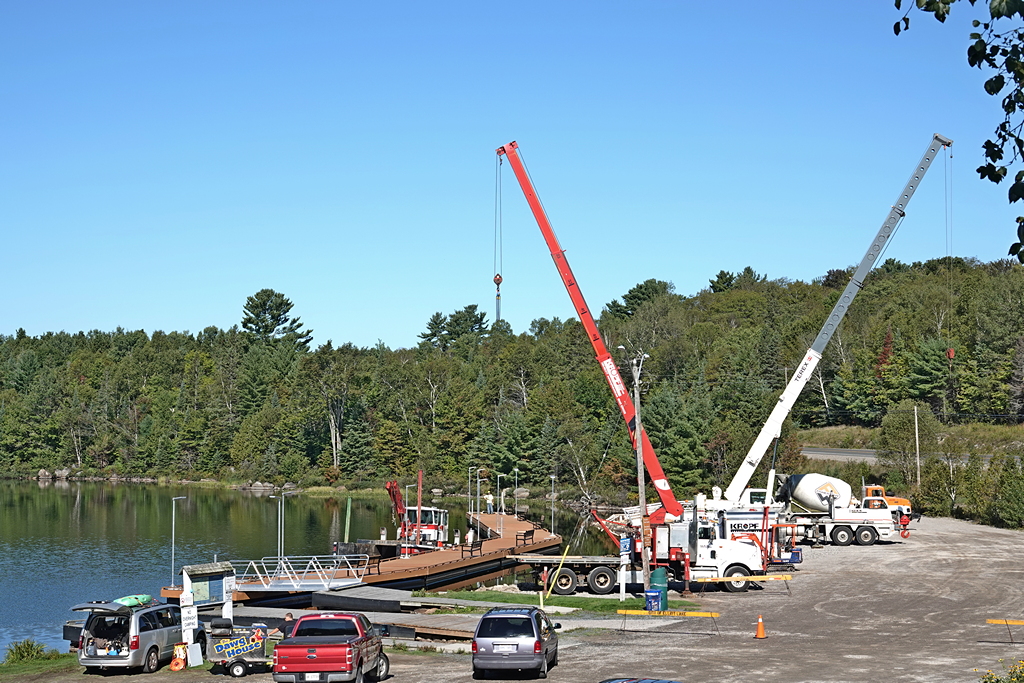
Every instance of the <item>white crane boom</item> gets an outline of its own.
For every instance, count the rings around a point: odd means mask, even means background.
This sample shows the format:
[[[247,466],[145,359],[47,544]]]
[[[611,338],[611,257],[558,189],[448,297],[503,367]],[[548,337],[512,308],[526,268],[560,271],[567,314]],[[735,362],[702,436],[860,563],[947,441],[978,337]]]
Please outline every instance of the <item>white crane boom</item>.
[[[941,148],[951,146],[953,141],[941,135],[935,134],[920,162],[890,211],[848,284],[827,319],[821,330],[774,407],[725,493],[724,498],[729,501],[737,501],[745,488],[772,441],[780,436],[783,423],[820,360],[825,348],[847,312],[854,298],[864,286],[864,281],[880,255],[887,241],[905,214],[905,210],[917,187]]]

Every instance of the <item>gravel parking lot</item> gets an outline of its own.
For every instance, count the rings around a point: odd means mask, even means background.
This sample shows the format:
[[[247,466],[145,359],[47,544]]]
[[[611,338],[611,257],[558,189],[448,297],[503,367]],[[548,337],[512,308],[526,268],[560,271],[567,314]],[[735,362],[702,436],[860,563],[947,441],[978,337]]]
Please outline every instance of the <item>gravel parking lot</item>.
[[[663,677],[687,683],[710,681],[730,683],[757,681],[788,683],[875,681],[978,681],[979,670],[1000,669],[999,659],[1024,659],[1024,626],[1011,626],[1014,642],[1006,626],[986,624],[986,618],[1024,619],[1024,533],[990,528],[950,519],[923,519],[907,541],[862,547],[808,549],[801,569],[787,588],[782,582],[766,583],[764,590],[735,594],[714,591],[695,598],[704,609],[722,614],[717,620],[630,617],[623,632],[621,618],[584,619],[556,616],[563,626],[559,665],[548,674],[551,682],[592,683],[614,676]],[[472,681],[469,655],[392,653],[392,680],[437,683]],[[155,675],[90,677],[78,673],[45,680],[84,681],[138,679],[149,682],[211,680],[209,672],[171,672],[164,668]],[[763,616],[768,638],[760,641],[753,638],[759,613]],[[255,683],[272,680],[265,673],[244,679]]]

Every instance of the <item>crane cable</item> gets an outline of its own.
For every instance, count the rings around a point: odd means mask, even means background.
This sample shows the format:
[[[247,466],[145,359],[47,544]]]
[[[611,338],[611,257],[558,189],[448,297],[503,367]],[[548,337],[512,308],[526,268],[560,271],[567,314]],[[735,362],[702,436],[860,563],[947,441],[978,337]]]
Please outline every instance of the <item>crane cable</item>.
[[[950,345],[947,349],[946,354],[948,362],[948,387],[953,388],[953,360],[955,356],[952,337],[953,331],[953,318],[955,314],[953,282],[953,258],[952,254],[953,240],[953,170],[952,151],[950,146],[944,160],[944,210],[945,232],[947,263],[947,290],[949,310],[949,321],[947,325],[947,336]]]
[[[501,273],[503,266],[502,221],[502,202],[501,169],[503,160],[501,155],[496,155],[495,203],[494,214],[494,244],[493,267],[495,274],[493,280],[496,287],[496,322],[501,320],[501,305],[500,286],[503,280]]]

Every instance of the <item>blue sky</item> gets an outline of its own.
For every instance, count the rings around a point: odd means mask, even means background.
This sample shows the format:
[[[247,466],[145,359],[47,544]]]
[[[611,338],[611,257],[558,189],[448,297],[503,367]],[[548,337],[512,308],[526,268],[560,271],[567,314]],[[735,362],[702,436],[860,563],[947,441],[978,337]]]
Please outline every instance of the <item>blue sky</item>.
[[[287,295],[318,343],[413,346],[431,314],[479,304],[493,320],[495,147],[516,139],[583,291],[594,310],[649,277],[672,281],[680,294],[695,294],[721,269],[806,280],[858,262],[934,132],[955,139],[953,160],[934,163],[886,255],[908,262],[946,256],[947,205],[952,208],[952,254],[989,261],[1005,256],[1018,208],[1006,205],[1006,188],[977,180],[981,146],[1000,118],[998,100],[982,93],[985,74],[965,64],[973,9],[957,5],[945,26],[915,11],[909,33],[893,36],[893,3],[531,2],[456,3],[226,2],[7,2],[0,3],[0,280],[0,333],[128,329],[195,331],[238,324],[246,297],[267,286]],[[537,317],[572,317],[573,309],[508,166],[503,173],[503,316],[520,333]]]

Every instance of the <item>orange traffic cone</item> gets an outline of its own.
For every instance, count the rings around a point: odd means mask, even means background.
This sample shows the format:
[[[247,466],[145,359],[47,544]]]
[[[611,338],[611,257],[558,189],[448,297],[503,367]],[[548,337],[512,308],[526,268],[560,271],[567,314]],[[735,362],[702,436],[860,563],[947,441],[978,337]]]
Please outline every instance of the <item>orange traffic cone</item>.
[[[767,637],[764,626],[763,622],[762,615],[759,615],[758,620],[755,636],[754,635],[755,639],[766,639]]]

